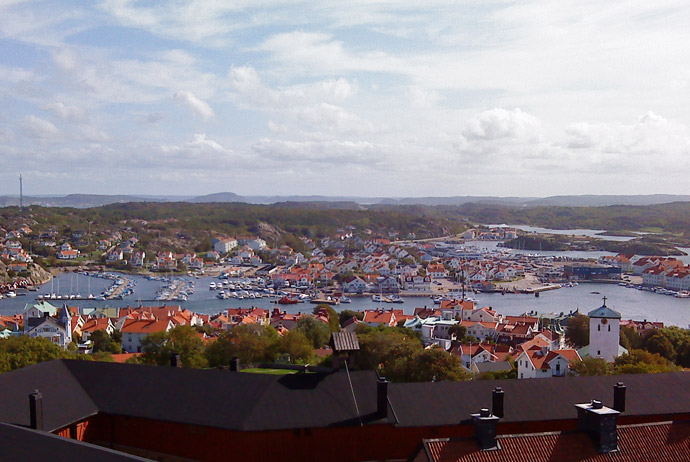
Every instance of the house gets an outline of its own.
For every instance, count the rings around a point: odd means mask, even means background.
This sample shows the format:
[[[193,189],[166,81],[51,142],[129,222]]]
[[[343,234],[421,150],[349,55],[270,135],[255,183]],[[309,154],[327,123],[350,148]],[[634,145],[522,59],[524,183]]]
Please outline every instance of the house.
[[[132,266],[137,267],[142,267],[144,266],[145,258],[146,254],[145,251],[137,251],[132,254],[130,262]]]
[[[561,350],[548,350],[548,347],[543,347],[539,349],[532,349],[522,352],[516,359],[519,379],[557,377],[562,377],[566,375],[569,370],[572,363],[581,361],[581,358],[576,350],[571,349]]]
[[[106,261],[110,263],[123,260],[124,259],[124,255],[122,250],[120,249],[114,249],[107,253]]]
[[[404,319],[403,314],[403,310],[396,310],[392,309],[386,310],[380,309],[378,310],[365,310],[362,322],[370,326],[375,327],[383,325],[390,327],[395,326],[399,320]]]
[[[213,249],[217,252],[222,255],[226,254],[238,246],[238,240],[231,238],[216,238],[212,240]]]
[[[65,307],[61,309],[57,318],[52,316],[36,317],[29,318],[25,324],[24,330],[24,334],[32,338],[41,337],[48,338],[50,341],[64,349],[72,342],[71,315],[68,309]]]
[[[426,273],[433,279],[437,279],[444,278],[448,277],[448,272],[442,264],[429,264],[426,269]]]
[[[143,320],[129,319],[124,322],[121,328],[122,336],[122,347],[125,352],[130,353],[138,353],[142,351],[141,346],[141,340],[145,337],[153,333],[167,331],[174,327],[173,323],[170,319],[158,320],[154,319],[148,320]]]
[[[361,294],[368,289],[368,284],[360,278],[356,276],[350,276],[344,280],[342,284],[342,288],[343,292],[348,293],[354,293]]]

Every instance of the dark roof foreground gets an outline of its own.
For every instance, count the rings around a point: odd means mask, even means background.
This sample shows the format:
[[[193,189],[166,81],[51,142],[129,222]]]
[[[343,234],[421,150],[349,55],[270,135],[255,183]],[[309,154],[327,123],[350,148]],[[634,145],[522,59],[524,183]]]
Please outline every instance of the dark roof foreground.
[[[126,454],[106,448],[54,435],[50,433],[33,430],[0,423],[0,460],[7,461],[37,462],[54,461],[88,461],[111,462],[124,462],[147,461],[152,460]]]
[[[47,431],[60,429],[98,413],[126,416],[243,431],[252,431],[335,426],[386,423],[402,426],[445,426],[468,422],[470,414],[484,407],[491,408],[491,391],[498,385],[505,391],[505,415],[500,422],[558,421],[577,418],[574,404],[599,399],[606,405],[612,405],[614,384],[622,380],[627,387],[627,408],[623,416],[656,416],[690,414],[690,372],[613,376],[457,382],[391,383],[388,388],[388,396],[391,410],[385,420],[376,416],[376,373],[372,371],[351,371],[352,390],[346,373],[274,375],[241,373],[218,370],[202,370],[71,360],[56,360],[0,375],[0,422],[29,426],[28,395],[37,388],[43,395],[44,425]],[[359,416],[353,399],[353,389],[359,411]]]
[[[525,462],[583,462],[616,461],[625,462],[648,461],[685,461],[690,459],[690,424],[686,422],[680,423],[663,422],[659,423],[623,426],[618,426],[618,451],[602,454],[598,453],[589,435],[583,432],[557,432],[499,436],[498,441],[501,449],[481,451],[473,438],[424,440],[421,451],[414,457],[414,462],[496,462],[500,461]]]
[[[328,374],[294,374],[281,376],[232,372],[220,370],[203,370],[71,360],[56,360],[0,375],[0,422],[29,426],[29,405],[28,394],[37,389],[43,394],[44,424],[46,430],[53,431],[100,412],[108,414],[136,417],[237,430],[256,430],[322,427],[360,423],[347,377],[344,373]],[[351,372],[352,382],[360,414],[365,421],[375,420],[376,404],[376,374],[372,371]]]

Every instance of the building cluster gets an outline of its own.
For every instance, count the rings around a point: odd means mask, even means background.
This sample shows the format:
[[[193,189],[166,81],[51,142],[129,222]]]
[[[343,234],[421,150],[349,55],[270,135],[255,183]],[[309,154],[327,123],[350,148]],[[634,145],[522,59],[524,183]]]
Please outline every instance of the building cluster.
[[[200,326],[209,323],[209,315],[198,314],[177,305],[115,308],[84,308],[64,306],[59,308],[45,300],[34,304],[27,304],[23,313],[5,321],[3,317],[0,321],[6,326],[5,330],[33,337],[44,337],[65,350],[72,341],[77,342],[80,352],[88,353],[92,350],[91,334],[100,329],[111,335],[116,329],[122,333],[122,350],[127,353],[140,353],[142,348],[141,340],[148,335],[159,332],[165,332],[178,325]]]

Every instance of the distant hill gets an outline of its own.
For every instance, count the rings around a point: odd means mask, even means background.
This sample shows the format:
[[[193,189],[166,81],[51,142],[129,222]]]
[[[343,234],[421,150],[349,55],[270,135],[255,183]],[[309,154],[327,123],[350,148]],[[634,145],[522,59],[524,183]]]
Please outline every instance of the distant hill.
[[[221,193],[216,193],[202,196],[194,197],[185,201],[185,202],[196,203],[202,203],[225,202],[249,202],[245,198],[234,193],[230,192],[219,192]]]
[[[137,202],[241,203],[258,204],[278,204],[301,203],[320,204],[318,208],[329,208],[329,203],[334,208],[352,207],[352,203],[362,206],[408,206],[412,205],[435,206],[461,206],[470,203],[522,208],[547,206],[588,207],[623,205],[633,205],[638,206],[655,205],[676,202],[690,202],[690,195],[653,194],[649,195],[563,195],[540,198],[530,197],[466,196],[434,197],[401,197],[397,198],[352,196],[323,196],[319,195],[303,196],[298,195],[284,196],[243,196],[229,191],[200,196],[107,195],[82,194],[35,196],[24,196],[24,204],[51,207],[63,207],[86,208],[118,203]],[[19,196],[0,196],[0,207],[19,205]]]
[[[85,208],[97,207],[115,203],[140,202],[163,202],[167,200],[162,198],[122,195],[103,195],[81,194],[71,194],[66,196],[24,196],[23,201],[24,205],[37,205],[47,207],[62,207]],[[0,196],[0,206],[19,206],[20,200],[18,196]]]
[[[564,196],[553,196],[529,201],[526,205],[531,206],[571,206],[575,207],[592,206],[633,205],[638,205],[640,206],[661,204],[675,202],[690,202],[690,195],[681,195],[654,194],[650,195],[586,195]]]

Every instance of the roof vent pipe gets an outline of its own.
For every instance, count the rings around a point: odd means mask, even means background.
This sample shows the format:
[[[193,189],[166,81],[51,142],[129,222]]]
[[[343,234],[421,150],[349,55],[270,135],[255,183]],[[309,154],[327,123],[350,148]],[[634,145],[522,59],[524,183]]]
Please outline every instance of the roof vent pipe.
[[[504,418],[504,397],[505,393],[501,387],[496,387],[492,393],[492,411],[494,415],[500,418]]]
[[[43,430],[43,414],[42,399],[42,395],[37,389],[33,393],[29,394],[30,412],[30,428],[37,430]]]
[[[380,377],[377,382],[377,415],[381,418],[386,418],[388,415],[388,382],[385,377]]]
[[[625,412],[626,402],[626,391],[627,387],[625,386],[623,382],[618,382],[614,387],[614,400],[613,409],[619,412]]]

